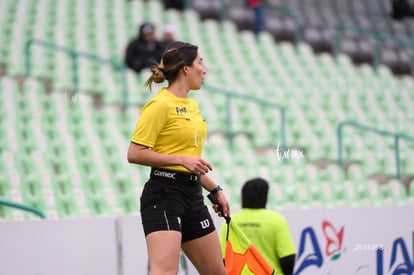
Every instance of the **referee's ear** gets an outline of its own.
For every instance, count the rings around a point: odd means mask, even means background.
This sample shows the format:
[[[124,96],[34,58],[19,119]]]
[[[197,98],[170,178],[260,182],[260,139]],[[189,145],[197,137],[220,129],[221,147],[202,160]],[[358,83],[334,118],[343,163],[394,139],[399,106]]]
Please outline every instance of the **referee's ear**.
[[[184,65],[182,69],[185,76],[186,75],[188,74],[188,67],[186,64],[185,67]]]

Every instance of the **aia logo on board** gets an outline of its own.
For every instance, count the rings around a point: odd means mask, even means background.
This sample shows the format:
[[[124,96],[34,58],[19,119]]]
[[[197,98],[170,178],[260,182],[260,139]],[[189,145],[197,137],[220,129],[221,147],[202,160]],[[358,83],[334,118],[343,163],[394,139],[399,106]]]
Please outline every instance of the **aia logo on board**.
[[[410,275],[414,274],[414,232],[413,230],[412,235],[411,243],[405,240],[401,237],[396,238],[392,243],[392,246],[387,251],[383,250],[377,250],[376,253],[377,266],[376,267],[376,275]],[[384,252],[388,252],[387,254]]]
[[[344,226],[336,229],[330,221],[324,220],[321,225],[321,228],[324,238],[321,242],[318,238],[314,228],[310,226],[302,230],[297,258],[297,268],[294,274],[298,275],[311,266],[321,268],[325,261],[326,262],[327,258],[331,261],[336,261],[340,258],[343,251],[343,242],[345,229]]]
[[[323,221],[322,226],[323,233],[326,241],[325,252],[326,255],[331,258],[332,261],[339,259],[341,255],[343,241],[344,231],[344,226],[343,226],[337,231],[332,224],[328,221]]]

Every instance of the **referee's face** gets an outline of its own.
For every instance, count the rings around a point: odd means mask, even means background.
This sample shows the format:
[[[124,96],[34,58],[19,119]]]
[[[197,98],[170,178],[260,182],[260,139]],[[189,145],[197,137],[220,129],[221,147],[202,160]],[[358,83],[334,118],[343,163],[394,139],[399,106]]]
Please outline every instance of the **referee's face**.
[[[202,64],[202,60],[203,60],[199,52],[197,55],[192,65],[187,68],[189,68],[188,75],[188,79],[190,83],[190,86],[192,90],[197,90],[201,88],[201,84],[203,83],[206,72]]]

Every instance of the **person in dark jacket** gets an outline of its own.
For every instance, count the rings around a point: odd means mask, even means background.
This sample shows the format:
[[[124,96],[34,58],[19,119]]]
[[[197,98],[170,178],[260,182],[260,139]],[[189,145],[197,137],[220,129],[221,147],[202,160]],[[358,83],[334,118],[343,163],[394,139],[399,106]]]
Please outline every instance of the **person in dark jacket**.
[[[139,33],[138,37],[130,41],[126,49],[125,59],[125,63],[127,67],[133,70],[138,73],[145,68],[149,68],[155,62],[159,62],[164,48],[163,43],[155,39],[155,25],[147,23],[143,23],[139,28]]]
[[[410,17],[414,16],[414,9],[413,5],[414,5],[413,1],[405,0],[392,0],[391,3],[392,18],[398,20],[402,19],[405,17]]]

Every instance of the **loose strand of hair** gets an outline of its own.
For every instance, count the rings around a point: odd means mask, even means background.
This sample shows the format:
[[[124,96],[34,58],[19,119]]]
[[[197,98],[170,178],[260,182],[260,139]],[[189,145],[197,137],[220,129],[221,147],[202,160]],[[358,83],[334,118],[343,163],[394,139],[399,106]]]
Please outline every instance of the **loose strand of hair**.
[[[150,94],[152,91],[152,87],[154,80],[154,75],[152,74],[146,81],[144,84],[144,87],[150,88],[149,89]]]

